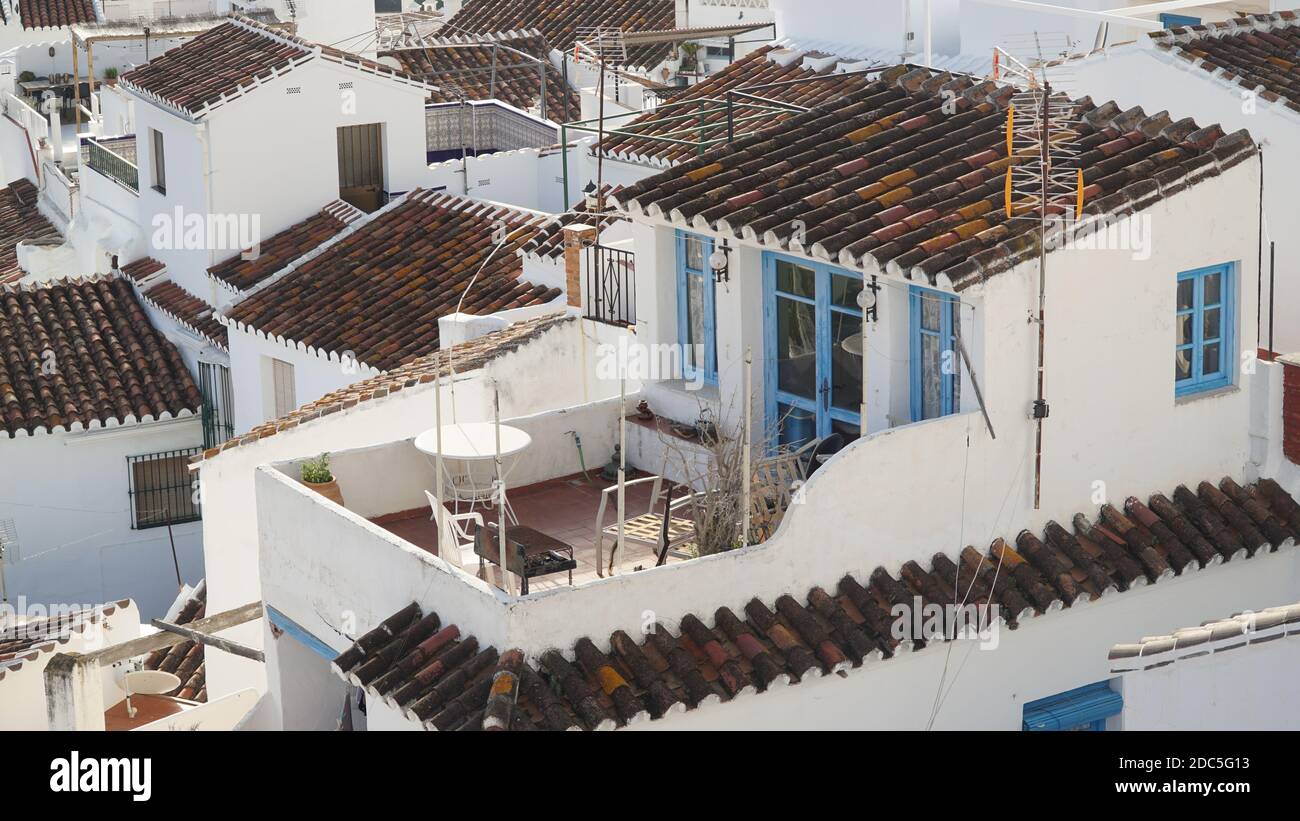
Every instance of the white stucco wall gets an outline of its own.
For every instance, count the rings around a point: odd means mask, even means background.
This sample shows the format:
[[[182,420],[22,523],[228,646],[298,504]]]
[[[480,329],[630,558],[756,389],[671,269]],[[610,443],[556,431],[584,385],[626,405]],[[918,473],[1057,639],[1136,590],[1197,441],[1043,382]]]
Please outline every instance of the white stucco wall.
[[[19,540],[18,558],[10,557],[4,568],[9,599],[22,595],[36,603],[95,603],[126,598],[136,601],[144,618],[161,617],[177,594],[176,572],[167,527],[133,530],[131,521],[127,457],[202,445],[202,433],[199,418],[191,416],[172,422],[108,429],[80,434],[56,433],[0,440],[0,519],[13,519]],[[186,523],[172,528],[182,580],[194,584],[203,576],[201,523]]]
[[[1191,658],[1183,657],[1171,664],[1123,674],[1121,690],[1124,698],[1123,727],[1128,730],[1272,731],[1300,729],[1300,710],[1295,709],[1295,682],[1300,676],[1300,636],[1280,637],[1254,644],[1253,639],[1286,631],[1275,629],[1244,637],[1239,641],[1252,640],[1250,645],[1224,650],[1225,646],[1237,645],[1239,640],[1226,640],[1214,643],[1216,652]],[[1205,644],[1188,649],[1187,653],[1204,652]]]

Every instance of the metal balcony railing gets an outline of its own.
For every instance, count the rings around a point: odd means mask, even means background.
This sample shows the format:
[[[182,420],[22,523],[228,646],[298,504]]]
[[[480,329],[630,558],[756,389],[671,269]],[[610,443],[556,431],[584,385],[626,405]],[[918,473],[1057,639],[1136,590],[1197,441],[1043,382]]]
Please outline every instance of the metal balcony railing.
[[[636,323],[636,303],[634,253],[597,244],[588,248],[586,297],[584,304],[586,318],[617,326],[630,326]]]
[[[87,138],[88,158],[88,164],[90,168],[122,185],[137,194],[139,190],[138,167],[128,160],[92,138]]]

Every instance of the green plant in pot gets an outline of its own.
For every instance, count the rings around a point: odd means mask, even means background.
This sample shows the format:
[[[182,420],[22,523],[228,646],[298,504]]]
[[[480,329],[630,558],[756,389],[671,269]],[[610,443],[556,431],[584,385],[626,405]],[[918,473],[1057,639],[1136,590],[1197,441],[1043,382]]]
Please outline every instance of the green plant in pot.
[[[340,505],[344,504],[340,488],[330,469],[328,454],[323,453],[318,457],[306,460],[301,464],[301,482],[317,492]]]
[[[104,70],[104,79],[107,84],[111,86],[116,86],[119,75],[118,68],[110,67]]]

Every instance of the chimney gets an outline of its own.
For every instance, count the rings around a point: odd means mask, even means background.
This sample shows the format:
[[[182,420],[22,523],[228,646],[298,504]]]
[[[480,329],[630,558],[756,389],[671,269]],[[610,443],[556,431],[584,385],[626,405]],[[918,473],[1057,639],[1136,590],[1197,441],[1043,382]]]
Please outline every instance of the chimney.
[[[582,268],[582,253],[585,248],[597,243],[597,231],[595,227],[584,224],[572,224],[563,229],[564,262],[567,305],[582,308],[581,278]]]
[[[1287,459],[1296,464],[1300,464],[1300,356],[1291,355],[1283,357],[1279,357],[1276,361],[1283,365],[1282,420],[1282,450]]]
[[[464,313],[453,313],[438,318],[439,334],[439,349],[443,350],[506,327],[511,322],[501,317],[493,315],[480,316]]]

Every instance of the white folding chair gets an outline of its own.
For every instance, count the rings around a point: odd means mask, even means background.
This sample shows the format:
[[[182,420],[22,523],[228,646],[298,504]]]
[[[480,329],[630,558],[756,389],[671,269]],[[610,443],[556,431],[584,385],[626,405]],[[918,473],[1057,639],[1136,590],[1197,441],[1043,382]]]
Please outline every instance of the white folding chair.
[[[654,475],[623,482],[625,489],[648,482],[652,483],[651,497],[646,513],[625,519],[623,525],[624,542],[638,543],[657,548],[662,548],[663,515],[655,512],[663,493],[663,476]],[[667,540],[669,550],[695,541],[695,524],[693,519],[671,515],[692,499],[691,495],[675,500],[668,500],[668,513],[669,517]],[[619,524],[605,525],[604,520],[611,494],[617,494],[618,484],[603,488],[596,520],[596,561],[598,569],[603,567],[603,546],[606,536],[617,541]],[[611,573],[613,556],[611,555]]]
[[[425,494],[431,507],[431,521],[438,519],[438,509],[443,509],[442,526],[438,542],[438,555],[446,561],[464,569],[467,562],[475,559],[473,535],[468,532],[465,523],[473,521],[478,529],[483,527],[482,515],[473,511],[466,513],[452,513],[446,510],[434,494],[426,490]]]

